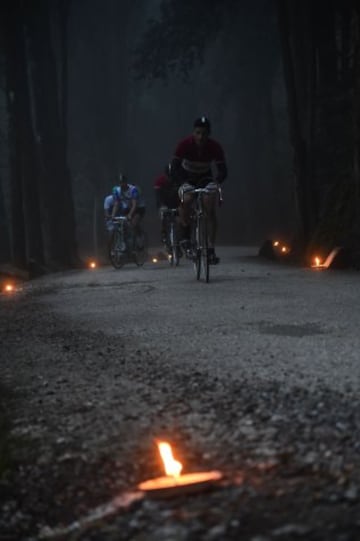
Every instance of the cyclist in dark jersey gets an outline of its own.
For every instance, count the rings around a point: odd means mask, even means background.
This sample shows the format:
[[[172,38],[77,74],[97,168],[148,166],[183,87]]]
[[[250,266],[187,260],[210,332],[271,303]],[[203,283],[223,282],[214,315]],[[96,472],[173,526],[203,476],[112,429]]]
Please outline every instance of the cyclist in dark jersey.
[[[166,222],[164,218],[164,210],[171,208],[178,208],[180,202],[177,189],[171,181],[169,172],[171,166],[167,165],[163,174],[156,178],[153,185],[156,203],[156,206],[159,211],[161,223],[161,239],[164,244],[166,241]]]
[[[183,239],[188,243],[190,239],[190,232],[189,228],[191,204],[194,196],[190,191],[197,187],[207,187],[210,193],[204,196],[204,202],[208,217],[209,231],[209,254],[211,263],[216,264],[219,260],[216,256],[214,247],[216,238],[217,226],[216,208],[217,196],[217,187],[227,178],[227,168],[223,148],[219,143],[210,137],[211,126],[209,120],[205,117],[200,117],[194,121],[193,133],[178,143],[171,164],[171,178],[179,187],[179,197],[183,199],[183,203],[179,208],[180,221],[183,227]]]

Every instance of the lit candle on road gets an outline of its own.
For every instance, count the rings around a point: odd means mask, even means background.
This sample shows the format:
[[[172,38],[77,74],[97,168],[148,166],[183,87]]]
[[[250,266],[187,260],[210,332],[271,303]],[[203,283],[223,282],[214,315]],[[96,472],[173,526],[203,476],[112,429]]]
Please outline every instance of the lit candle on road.
[[[174,459],[170,444],[166,442],[159,442],[158,445],[160,454],[164,464],[166,476],[150,479],[139,484],[138,488],[150,497],[167,497],[180,495],[204,490],[213,485],[222,478],[222,473],[216,470],[210,471],[204,471],[185,474],[181,474],[183,466],[180,462]]]

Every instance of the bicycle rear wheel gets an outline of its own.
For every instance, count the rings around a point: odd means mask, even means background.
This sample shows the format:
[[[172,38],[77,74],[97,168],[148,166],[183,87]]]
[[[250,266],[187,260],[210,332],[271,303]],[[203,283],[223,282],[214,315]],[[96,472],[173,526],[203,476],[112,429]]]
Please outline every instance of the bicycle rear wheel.
[[[125,258],[124,254],[121,250],[123,243],[121,234],[119,230],[114,230],[111,235],[110,243],[109,248],[109,259],[111,263],[115,269],[119,269],[123,266],[125,262]]]

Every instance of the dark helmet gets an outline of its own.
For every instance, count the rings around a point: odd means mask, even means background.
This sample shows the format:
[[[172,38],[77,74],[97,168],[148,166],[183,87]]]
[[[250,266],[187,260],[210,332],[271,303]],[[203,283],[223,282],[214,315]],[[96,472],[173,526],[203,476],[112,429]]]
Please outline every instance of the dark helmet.
[[[120,183],[127,183],[128,181],[128,180],[127,176],[121,173],[120,173],[118,177]]]
[[[211,129],[211,125],[209,120],[207,117],[203,116],[198,118],[194,121],[194,128],[198,127],[202,127],[207,129],[208,133],[210,133]]]

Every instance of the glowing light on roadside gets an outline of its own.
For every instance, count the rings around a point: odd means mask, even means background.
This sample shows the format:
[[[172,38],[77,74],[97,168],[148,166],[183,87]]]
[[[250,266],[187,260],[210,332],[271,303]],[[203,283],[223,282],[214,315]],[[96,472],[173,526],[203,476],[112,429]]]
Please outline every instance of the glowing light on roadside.
[[[94,269],[98,266],[97,265],[95,261],[91,261],[89,264],[89,268]]]
[[[172,449],[169,443],[165,442],[159,442],[157,443],[159,450],[160,454],[163,461],[166,475],[175,477],[179,477],[183,468],[183,466],[179,461],[175,460],[173,456]]]
[[[315,257],[314,260],[314,265],[315,267],[319,267],[321,264],[321,259],[319,257]]]
[[[158,260],[155,256],[152,260],[153,263],[157,263],[158,261]]]
[[[279,241],[274,241],[273,244],[274,247],[280,246],[278,245],[280,244]]]
[[[281,252],[283,253],[287,253],[288,252],[288,248],[286,246],[282,246],[281,248]]]
[[[5,284],[4,288],[5,292],[11,292],[15,290],[13,289],[15,289],[13,284],[9,283]]]

